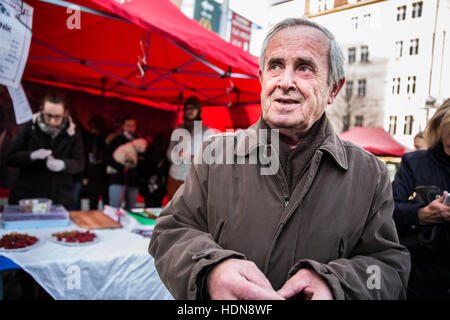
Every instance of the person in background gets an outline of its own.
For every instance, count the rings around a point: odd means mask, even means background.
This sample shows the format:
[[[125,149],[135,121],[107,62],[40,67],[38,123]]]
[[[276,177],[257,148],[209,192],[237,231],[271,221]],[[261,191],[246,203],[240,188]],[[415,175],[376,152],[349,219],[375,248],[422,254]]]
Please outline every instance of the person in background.
[[[205,139],[213,134],[213,132],[208,126],[201,125],[202,130],[196,133],[194,129],[196,120],[201,124],[201,104],[197,97],[191,95],[185,102],[183,112],[183,124],[175,129],[186,129],[190,134],[191,139],[190,148],[182,150],[184,151],[178,155],[180,159],[183,159],[183,163],[173,163],[175,162],[173,158],[172,151],[178,143],[178,141],[171,141],[167,152],[167,156],[171,162],[167,184],[167,191],[169,202],[177,190],[184,182],[195,153]]]
[[[417,133],[414,138],[414,149],[417,150],[426,150],[428,147],[422,131],[421,131]]]
[[[145,199],[145,207],[161,207],[163,198],[166,195],[167,181],[170,164],[166,155],[168,147],[168,137],[163,134],[156,134],[149,145],[144,156],[144,161],[141,162],[141,174],[142,180],[140,189],[140,193]]]
[[[394,218],[401,242],[408,248],[411,254],[411,271],[408,286],[408,299],[450,299],[450,206],[443,203],[444,199],[450,189],[450,99],[447,99],[437,110],[427,124],[424,134],[429,149],[407,153],[403,156],[400,167],[395,176],[392,186],[395,204]]]
[[[399,242],[392,215],[394,204],[389,176],[385,164],[374,156],[352,143],[340,140],[327,118],[324,108],[333,103],[345,81],[342,52],[334,36],[325,28],[310,20],[290,17],[275,25],[264,40],[260,57],[261,106],[262,115],[259,121],[245,131],[218,134],[204,142],[202,150],[218,150],[216,161],[200,162],[206,152],[198,152],[184,183],[158,217],[149,246],[149,253],[153,256],[159,276],[175,299],[240,299],[257,300],[310,299],[314,300],[373,299],[404,299],[409,269],[409,253]],[[221,149],[230,141],[234,143]]]
[[[85,196],[85,192],[84,187],[82,183],[82,178],[83,180],[85,174],[84,169],[82,172],[78,173],[72,175],[73,184],[74,188],[74,201],[71,209],[76,211],[81,210],[81,199]],[[86,153],[86,144],[89,134],[88,130],[85,127],[80,120],[78,114],[72,110],[71,115],[72,122],[75,124],[77,130],[80,134],[83,144],[84,148],[83,148]],[[85,153],[84,155],[85,163],[85,168],[87,164],[87,158]]]
[[[19,200],[27,198],[50,198],[54,204],[60,204],[69,210],[73,203],[73,188],[72,175],[79,173],[84,169],[83,144],[81,136],[69,115],[67,103],[61,95],[54,93],[48,93],[42,100],[39,112],[33,115],[32,119],[21,128],[15,137],[6,156],[7,165],[20,168],[17,180],[10,193],[9,204],[17,204]]]
[[[139,136],[136,132],[137,126],[136,119],[132,117],[126,116],[123,120],[121,133],[114,137],[105,150],[105,161],[107,166],[111,166],[114,170],[114,172],[108,174],[109,188],[109,205],[117,208],[121,207],[123,198],[125,197],[125,208],[129,210],[135,206],[139,190],[139,180],[140,182],[138,167],[134,168],[129,168],[113,159],[113,153],[118,147],[135,139],[139,138]]]
[[[110,131],[106,121],[101,115],[93,115],[88,122],[88,127],[89,135],[86,141],[85,146],[87,158],[86,161],[86,167],[82,181],[86,194],[89,199],[89,206],[90,210],[98,210],[99,197],[101,196],[104,204],[109,203],[108,196],[108,176],[106,173],[106,165],[104,159],[106,147],[106,142],[105,140]]]

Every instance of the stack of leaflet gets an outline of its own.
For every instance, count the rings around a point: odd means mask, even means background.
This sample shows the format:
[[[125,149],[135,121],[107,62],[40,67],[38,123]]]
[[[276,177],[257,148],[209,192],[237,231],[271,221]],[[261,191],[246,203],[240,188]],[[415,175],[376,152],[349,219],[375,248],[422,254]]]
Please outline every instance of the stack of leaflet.
[[[25,213],[20,211],[19,205],[6,205],[1,221],[4,229],[23,229],[46,228],[55,228],[68,226],[69,220],[69,213],[62,205],[52,205],[50,211],[47,213]]]

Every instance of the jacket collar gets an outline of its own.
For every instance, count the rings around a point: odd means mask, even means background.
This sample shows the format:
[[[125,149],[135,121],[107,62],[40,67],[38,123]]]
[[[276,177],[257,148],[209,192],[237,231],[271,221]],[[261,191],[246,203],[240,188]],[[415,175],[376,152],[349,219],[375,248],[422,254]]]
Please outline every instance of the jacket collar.
[[[245,157],[259,147],[273,147],[270,143],[270,137],[261,137],[260,129],[267,127],[262,122],[263,120],[261,116],[258,122],[257,122],[245,130],[240,130],[235,133],[236,137],[236,141],[235,154],[238,156]],[[325,131],[325,138],[318,150],[324,151],[329,154],[336,164],[340,166],[342,169],[347,170],[348,166],[347,156],[342,141],[335,133],[330,121],[327,118],[327,123]],[[253,138],[249,138],[250,135]]]

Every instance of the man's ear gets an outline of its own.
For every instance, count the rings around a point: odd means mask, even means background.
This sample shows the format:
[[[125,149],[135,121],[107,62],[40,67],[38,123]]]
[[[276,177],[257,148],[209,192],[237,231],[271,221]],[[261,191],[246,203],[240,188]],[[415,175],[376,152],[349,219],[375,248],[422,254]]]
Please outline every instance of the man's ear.
[[[329,96],[328,100],[328,104],[332,104],[343,86],[345,82],[345,78],[343,78],[339,80],[338,83],[334,84]]]
[[[258,71],[260,83],[262,83],[262,71],[260,68]]]

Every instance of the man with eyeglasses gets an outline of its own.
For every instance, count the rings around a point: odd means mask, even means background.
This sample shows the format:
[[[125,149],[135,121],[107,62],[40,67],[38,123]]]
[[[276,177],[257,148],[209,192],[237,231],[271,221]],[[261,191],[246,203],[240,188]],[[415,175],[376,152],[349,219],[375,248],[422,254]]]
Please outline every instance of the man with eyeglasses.
[[[73,201],[73,192],[72,175],[79,173],[83,170],[84,166],[83,146],[81,136],[69,115],[67,103],[61,95],[49,92],[42,100],[40,112],[34,114],[32,120],[24,125],[16,135],[6,156],[6,161],[9,166],[16,167],[20,169],[15,185],[11,188],[8,204],[17,204],[20,199],[31,198],[51,198],[54,204],[62,204],[67,210],[71,208]]]

